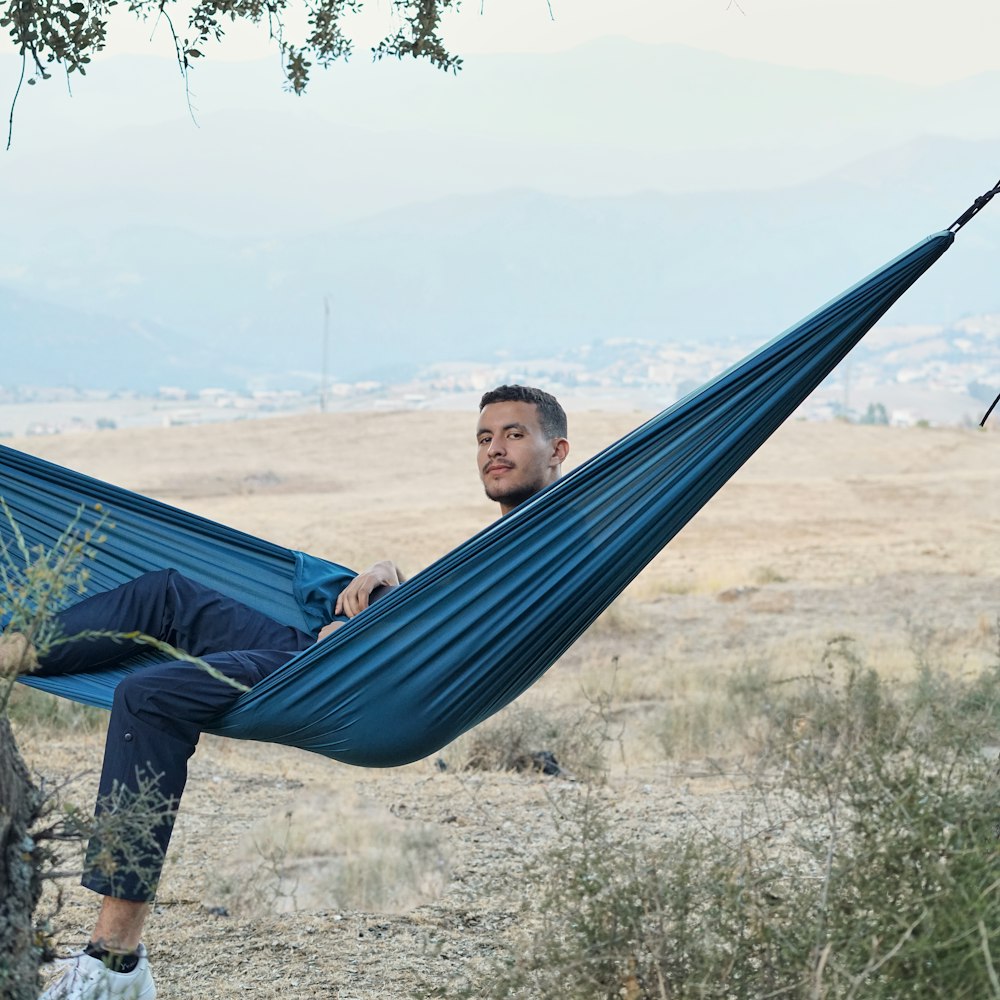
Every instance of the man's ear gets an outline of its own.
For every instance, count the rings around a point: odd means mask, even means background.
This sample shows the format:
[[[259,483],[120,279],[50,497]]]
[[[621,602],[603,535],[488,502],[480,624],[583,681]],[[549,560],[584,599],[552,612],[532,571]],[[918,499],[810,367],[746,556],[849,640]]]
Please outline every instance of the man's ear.
[[[553,440],[553,450],[552,454],[556,463],[561,465],[568,455],[570,446],[569,441],[565,438],[560,437]]]

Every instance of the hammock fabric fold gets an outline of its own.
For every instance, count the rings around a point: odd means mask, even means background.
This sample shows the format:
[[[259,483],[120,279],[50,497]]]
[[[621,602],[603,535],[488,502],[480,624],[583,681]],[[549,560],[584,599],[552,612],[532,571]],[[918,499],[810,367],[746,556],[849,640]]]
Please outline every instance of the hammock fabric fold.
[[[512,701],[547,669],[830,372],[908,287],[948,249],[955,235],[945,230],[915,246],[741,362],[617,442],[399,587],[323,642],[301,654],[241,697],[210,731],[221,735],[290,744],[359,766],[392,766],[429,755]],[[154,568],[173,567],[290,624],[313,630],[330,618],[331,605],[352,574],[343,567],[297,553],[7,448],[0,448],[0,490],[29,544],[51,545],[82,505],[103,504],[115,524],[93,567],[89,588],[102,591]],[[52,678],[23,678],[28,685],[108,708],[121,670]],[[0,523],[0,533],[9,544],[10,527]]]

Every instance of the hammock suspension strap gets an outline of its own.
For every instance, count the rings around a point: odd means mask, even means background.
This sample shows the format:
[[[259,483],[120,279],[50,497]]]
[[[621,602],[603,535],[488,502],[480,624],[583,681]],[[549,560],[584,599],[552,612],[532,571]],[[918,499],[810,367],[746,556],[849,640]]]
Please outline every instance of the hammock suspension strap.
[[[1000,179],[993,188],[976,198],[972,205],[948,228],[951,232],[956,233],[986,206],[993,197],[1000,192]]]
[[[949,231],[956,233],[986,206],[993,197],[1000,192],[1000,179],[995,186],[977,198],[969,208],[949,227]],[[980,423],[980,427],[984,427],[987,419],[1000,401],[1000,392],[987,410]]]

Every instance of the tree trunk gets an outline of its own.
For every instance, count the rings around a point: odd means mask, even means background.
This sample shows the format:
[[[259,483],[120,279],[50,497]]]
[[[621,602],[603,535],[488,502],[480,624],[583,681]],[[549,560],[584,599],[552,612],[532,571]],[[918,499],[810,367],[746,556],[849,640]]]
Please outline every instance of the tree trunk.
[[[40,989],[38,971],[42,950],[35,934],[33,915],[41,893],[41,881],[35,847],[30,833],[42,807],[42,795],[33,783],[18,749],[6,714],[0,711],[0,999],[5,1000],[36,1000]]]

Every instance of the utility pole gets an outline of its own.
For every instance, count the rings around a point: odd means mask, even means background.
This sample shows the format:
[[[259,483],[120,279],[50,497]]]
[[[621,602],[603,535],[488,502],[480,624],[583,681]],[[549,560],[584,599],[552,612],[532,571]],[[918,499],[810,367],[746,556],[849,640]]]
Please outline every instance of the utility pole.
[[[330,310],[329,297],[324,296],[324,317],[320,397],[320,409],[322,413],[326,413],[327,405],[328,383],[329,341]]]

